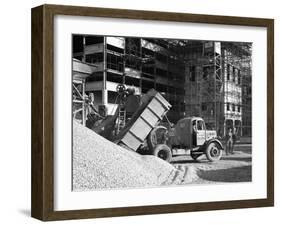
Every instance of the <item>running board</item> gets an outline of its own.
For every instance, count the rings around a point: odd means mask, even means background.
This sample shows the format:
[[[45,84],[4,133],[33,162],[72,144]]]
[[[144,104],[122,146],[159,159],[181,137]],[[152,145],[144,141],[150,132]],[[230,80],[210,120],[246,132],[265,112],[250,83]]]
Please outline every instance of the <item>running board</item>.
[[[177,148],[173,148],[172,151],[172,155],[190,155],[191,149]],[[199,150],[199,147],[195,147],[197,148],[193,148],[192,151],[193,152],[195,152]]]

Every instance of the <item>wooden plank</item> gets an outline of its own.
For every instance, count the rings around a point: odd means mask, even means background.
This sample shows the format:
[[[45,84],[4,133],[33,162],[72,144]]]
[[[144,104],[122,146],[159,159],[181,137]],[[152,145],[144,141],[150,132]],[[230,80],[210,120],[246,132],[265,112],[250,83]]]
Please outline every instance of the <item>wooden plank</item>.
[[[32,135],[31,149],[32,153],[31,166],[31,174],[32,172],[31,181],[31,216],[38,219],[43,219],[44,198],[43,197],[43,151],[42,153],[43,145],[43,124],[42,120],[43,116],[43,58],[42,60],[43,52],[43,6],[41,6],[36,8],[32,9],[32,44],[31,48],[32,56],[32,92],[31,90],[32,119],[31,126],[32,132],[31,137]]]

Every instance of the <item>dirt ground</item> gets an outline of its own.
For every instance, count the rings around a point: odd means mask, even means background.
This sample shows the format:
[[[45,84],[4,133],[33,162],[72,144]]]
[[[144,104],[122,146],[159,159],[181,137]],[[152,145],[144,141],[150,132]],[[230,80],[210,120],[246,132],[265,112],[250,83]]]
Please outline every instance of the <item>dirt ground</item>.
[[[174,157],[171,163],[178,169],[186,171],[192,171],[192,174],[196,174],[191,181],[188,180],[182,184],[191,184],[214,183],[239,182],[250,182],[252,179],[252,149],[251,144],[237,144],[234,151],[233,155],[226,156],[224,152],[222,159],[216,162],[209,162],[205,156],[200,156],[199,161],[195,161],[189,156],[182,156]]]
[[[199,161],[195,161],[189,156],[179,156],[173,158],[171,164],[155,156],[149,155],[140,155],[133,151],[125,149],[109,141],[79,124],[74,122],[73,126],[74,130],[73,149],[73,190],[78,191],[84,191],[100,189],[132,188],[137,187],[141,188],[146,187],[152,187],[174,185],[203,184],[235,182],[247,182],[251,181],[252,159],[252,154],[251,145],[237,145],[233,155],[223,155],[222,159],[216,162],[211,162],[207,160],[205,156],[200,156]]]

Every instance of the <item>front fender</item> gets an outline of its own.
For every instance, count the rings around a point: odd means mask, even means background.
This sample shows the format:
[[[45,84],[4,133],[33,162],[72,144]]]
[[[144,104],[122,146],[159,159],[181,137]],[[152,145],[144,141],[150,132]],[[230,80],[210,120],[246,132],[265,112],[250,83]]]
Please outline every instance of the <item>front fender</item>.
[[[211,143],[216,143],[219,147],[219,148],[223,150],[224,149],[222,144],[218,139],[214,138],[211,139],[207,141],[206,142],[204,146],[206,147]]]

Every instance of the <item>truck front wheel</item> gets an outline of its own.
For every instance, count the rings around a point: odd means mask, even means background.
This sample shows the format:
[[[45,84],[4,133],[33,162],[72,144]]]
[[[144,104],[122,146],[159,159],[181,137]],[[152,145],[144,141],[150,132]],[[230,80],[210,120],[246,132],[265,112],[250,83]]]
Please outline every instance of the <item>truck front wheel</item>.
[[[222,150],[220,149],[219,148],[216,144],[217,143],[212,142],[214,143],[211,143],[207,146],[206,151],[206,156],[208,160],[213,162],[216,161],[220,160],[220,159],[222,156]]]
[[[163,144],[160,144],[156,145],[153,151],[153,155],[158,157],[168,162],[170,162],[172,158],[172,154],[171,150],[167,145]]]

